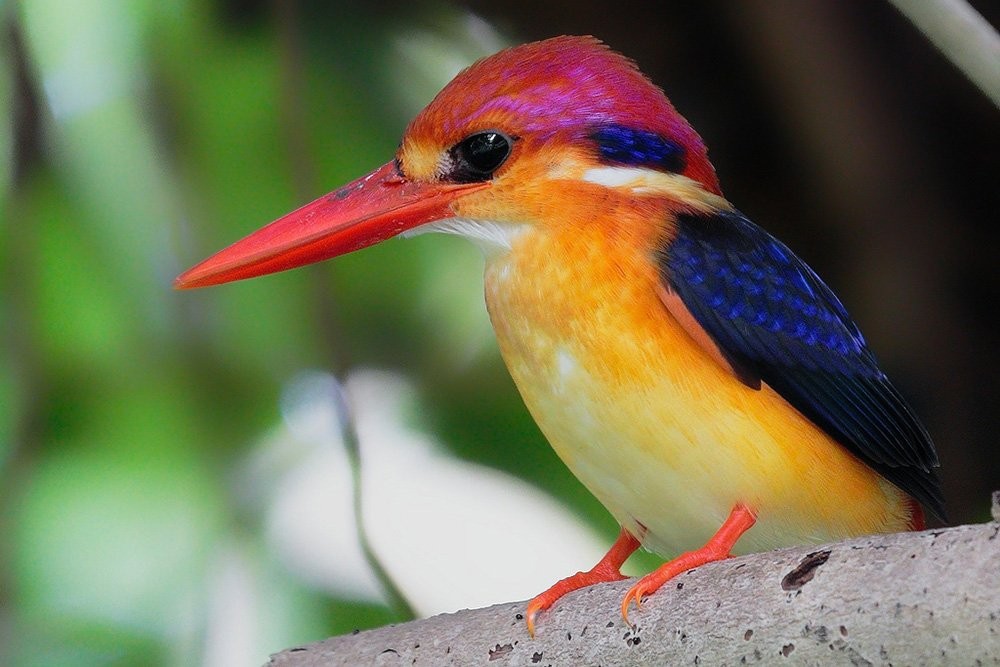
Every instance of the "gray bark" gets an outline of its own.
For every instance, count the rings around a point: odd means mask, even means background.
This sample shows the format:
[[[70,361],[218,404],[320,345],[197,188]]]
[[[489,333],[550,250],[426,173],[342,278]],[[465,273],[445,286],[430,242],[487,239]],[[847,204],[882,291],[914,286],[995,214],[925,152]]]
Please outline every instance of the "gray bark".
[[[728,665],[751,664],[954,665],[1000,664],[1000,523],[995,522],[910,533],[872,536],[819,547],[791,548],[708,564],[679,576],[629,613],[635,629],[625,625],[618,608],[630,581],[595,586],[569,594],[538,618],[536,637],[529,638],[523,618],[524,602],[509,603],[355,633],[287,650],[271,657],[272,667],[311,667],[331,665]]]

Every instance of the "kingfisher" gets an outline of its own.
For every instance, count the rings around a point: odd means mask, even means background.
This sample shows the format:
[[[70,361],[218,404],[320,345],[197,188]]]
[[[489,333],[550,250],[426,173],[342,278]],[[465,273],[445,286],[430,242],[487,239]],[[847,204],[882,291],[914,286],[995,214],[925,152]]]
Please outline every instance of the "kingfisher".
[[[563,36],[510,48],[476,62],[456,76],[409,124],[392,161],[245,237],[177,277],[176,288],[196,288],[258,276],[328,259],[400,235],[435,232],[465,236],[483,250],[485,301],[503,359],[530,413],[557,454],[621,525],[619,536],[599,564],[562,580],[530,601],[525,617],[533,635],[537,617],[566,593],[595,583],[625,579],[619,568],[640,545],[671,560],[637,581],[621,600],[622,616],[680,572],[733,555],[925,527],[924,509],[944,521],[936,451],[929,434],[879,366],[863,335],[835,294],[805,262],[725,199],[702,138],[633,62],[592,37]]]

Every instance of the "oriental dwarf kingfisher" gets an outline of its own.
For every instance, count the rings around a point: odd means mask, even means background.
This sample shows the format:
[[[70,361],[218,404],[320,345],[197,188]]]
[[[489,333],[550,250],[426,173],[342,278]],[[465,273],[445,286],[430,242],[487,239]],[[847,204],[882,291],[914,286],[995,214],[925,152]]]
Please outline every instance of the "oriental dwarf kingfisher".
[[[560,458],[616,519],[622,530],[608,553],[595,567],[562,580],[530,602],[525,616],[533,634],[537,615],[568,592],[594,583],[623,579],[619,567],[641,545],[672,560],[639,580],[622,600],[622,615],[671,578],[691,568],[732,555],[875,533],[923,529],[923,506],[940,519],[944,516],[935,449],[927,432],[878,365],[863,336],[832,290],[791,249],[752,222],[724,198],[702,139],[634,63],[591,37],[560,37],[503,50],[462,70],[409,124],[393,161],[239,240],[176,278],[177,288],[195,288],[267,274],[338,256],[404,233],[440,232],[461,235],[479,244],[485,255],[485,300],[501,353],[530,413]]]

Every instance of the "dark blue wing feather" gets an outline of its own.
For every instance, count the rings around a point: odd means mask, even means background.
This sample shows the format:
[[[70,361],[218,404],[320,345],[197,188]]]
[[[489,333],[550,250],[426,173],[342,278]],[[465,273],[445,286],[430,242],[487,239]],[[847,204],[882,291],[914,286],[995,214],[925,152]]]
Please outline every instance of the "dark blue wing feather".
[[[764,381],[796,408],[878,472],[925,505],[937,516],[944,517],[943,501],[935,471],[937,457],[929,435],[879,367],[862,334],[836,296],[808,266],[780,242],[739,213],[721,211],[714,214],[680,216],[675,238],[659,252],[662,280],[677,295],[717,345],[742,380],[753,387]]]

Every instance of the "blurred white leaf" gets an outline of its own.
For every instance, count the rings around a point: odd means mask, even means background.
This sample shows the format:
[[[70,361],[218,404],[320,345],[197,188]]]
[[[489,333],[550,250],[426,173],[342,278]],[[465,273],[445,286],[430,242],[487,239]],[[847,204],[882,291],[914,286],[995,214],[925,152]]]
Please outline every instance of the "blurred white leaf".
[[[363,371],[352,374],[345,384],[361,445],[364,514],[370,541],[385,568],[421,616],[531,597],[563,577],[592,565],[603,555],[605,545],[589,527],[545,493],[508,474],[450,457],[427,435],[405,425],[403,417],[412,406],[412,389],[402,377],[386,372]],[[364,562],[353,521],[348,461],[341,442],[331,392],[337,390],[333,377],[310,372],[294,379],[286,396],[286,428],[266,443],[267,448],[302,448],[297,462],[287,467],[276,484],[268,515],[268,533],[276,550],[287,565],[306,580],[338,595],[374,599],[378,585]]]
[[[255,651],[262,628],[260,587],[261,583],[245,549],[237,545],[224,543],[220,545],[219,553],[207,576],[208,590],[205,648],[202,663],[203,667],[234,667],[259,663],[261,656]]]

